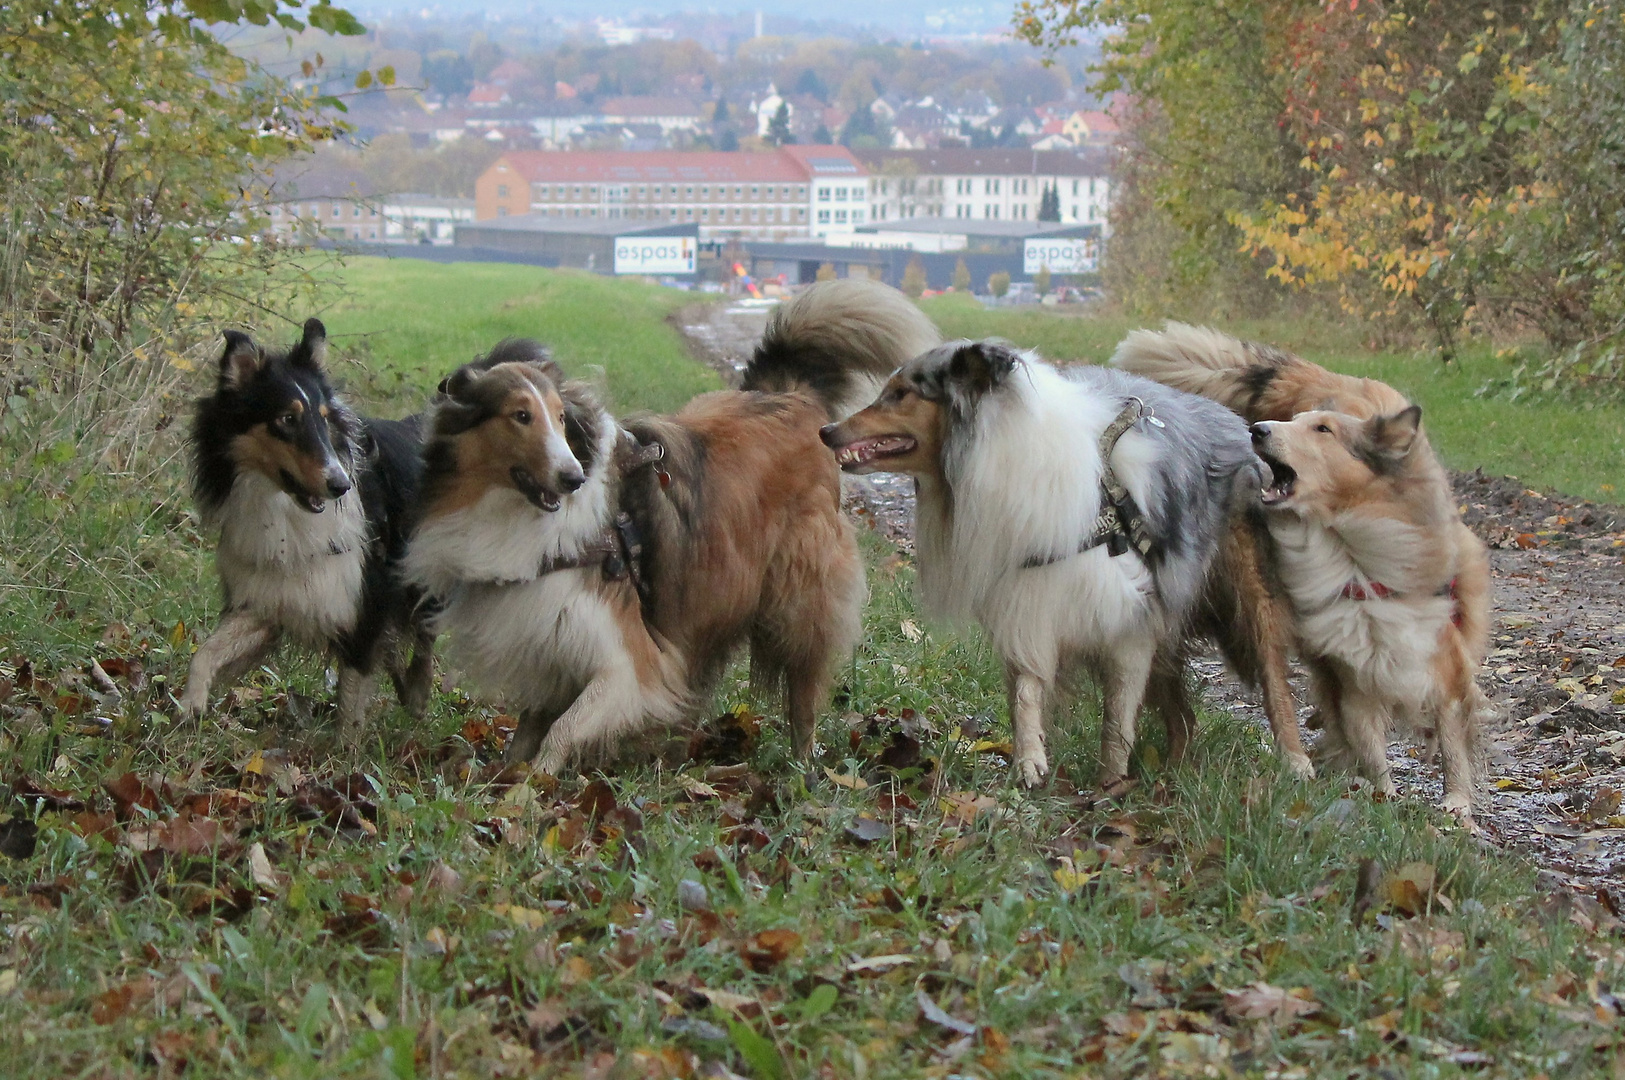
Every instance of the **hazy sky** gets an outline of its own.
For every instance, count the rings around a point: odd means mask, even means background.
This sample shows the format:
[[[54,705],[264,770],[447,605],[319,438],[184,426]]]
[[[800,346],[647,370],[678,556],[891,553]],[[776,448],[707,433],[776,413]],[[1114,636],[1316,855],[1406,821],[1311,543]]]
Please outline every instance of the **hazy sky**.
[[[763,11],[770,32],[774,14],[802,19],[835,20],[900,32],[927,33],[963,33],[1000,30],[1008,27],[1013,6],[1010,0],[1000,3],[957,3],[928,0],[824,0],[808,5],[773,4],[739,0],[527,0],[366,0],[348,5],[353,10],[397,14],[427,9],[442,15],[486,13],[508,19],[525,14],[566,19],[618,18],[635,25],[640,15],[659,16],[688,12],[729,13]]]

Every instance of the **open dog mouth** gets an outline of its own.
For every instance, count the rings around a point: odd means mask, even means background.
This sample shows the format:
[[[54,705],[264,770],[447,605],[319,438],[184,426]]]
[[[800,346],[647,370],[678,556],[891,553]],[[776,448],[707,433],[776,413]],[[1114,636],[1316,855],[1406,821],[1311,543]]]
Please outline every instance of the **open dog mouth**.
[[[551,492],[525,467],[515,465],[510,470],[510,477],[515,486],[533,506],[550,513],[559,510],[561,505],[561,497]]]
[[[315,514],[323,513],[326,504],[324,499],[311,495],[287,470],[280,470],[280,479],[286,492],[295,503],[308,512]]]
[[[836,454],[838,464],[843,470],[861,466],[880,459],[899,456],[912,452],[917,447],[917,441],[912,437],[900,435],[887,435],[860,439],[839,449]]]
[[[1258,451],[1258,456],[1269,468],[1271,472],[1270,483],[1261,491],[1261,500],[1266,506],[1279,504],[1290,498],[1293,493],[1297,477],[1297,472],[1284,462],[1263,451]]]

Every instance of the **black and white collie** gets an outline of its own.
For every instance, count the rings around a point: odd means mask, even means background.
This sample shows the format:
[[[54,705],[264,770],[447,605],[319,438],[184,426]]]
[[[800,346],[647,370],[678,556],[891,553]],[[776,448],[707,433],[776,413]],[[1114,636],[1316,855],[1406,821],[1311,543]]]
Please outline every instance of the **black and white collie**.
[[[310,649],[333,652],[339,663],[338,710],[341,730],[353,733],[370,703],[373,673],[380,659],[387,659],[402,705],[421,716],[430,694],[433,637],[416,613],[418,594],[404,585],[396,573],[421,472],[420,432],[415,418],[395,422],[359,417],[339,399],[323,374],[326,333],[321,321],[309,319],[299,342],[288,351],[264,349],[243,333],[227,331],[215,392],[199,401],[191,436],[194,494],[205,528],[218,534],[216,561],[224,596],[221,623],[194,656],[180,705],[184,715],[202,715],[214,687],[239,677],[285,636]],[[409,667],[402,663],[408,645],[414,652]]]
[[[949,619],[974,619],[985,628],[1005,666],[1019,777],[1033,786],[1049,771],[1042,718],[1060,672],[1075,662],[1093,668],[1105,691],[1100,783],[1107,788],[1126,778],[1139,708],[1156,664],[1178,679],[1181,638],[1205,587],[1210,565],[1234,514],[1258,493],[1262,474],[1244,422],[1215,403],[1113,370],[1082,365],[1061,370],[1001,342],[955,341],[905,363],[866,409],[823,432],[847,472],[898,471],[917,481],[916,532],[920,581],[927,609]]]

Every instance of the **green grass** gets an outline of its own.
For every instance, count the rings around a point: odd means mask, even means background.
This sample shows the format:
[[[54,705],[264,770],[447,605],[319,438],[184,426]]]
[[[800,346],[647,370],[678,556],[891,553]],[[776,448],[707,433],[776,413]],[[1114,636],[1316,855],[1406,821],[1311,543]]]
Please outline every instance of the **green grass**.
[[[404,400],[411,405],[459,365],[475,358],[504,337],[519,336],[543,340],[571,376],[604,375],[612,404],[619,409],[673,410],[700,392],[721,386],[713,372],[689,360],[677,330],[663,321],[679,307],[694,300],[690,293],[585,273],[489,263],[442,264],[409,259],[354,258],[328,273],[332,287],[322,293],[334,301],[320,312],[338,352],[359,366],[346,370],[366,398]]]
[[[1432,356],[1369,352],[1348,327],[1300,320],[1247,322],[1217,326],[1220,330],[1286,347],[1334,370],[1388,381],[1422,405],[1431,441],[1453,468],[1516,476],[1536,488],[1615,503],[1625,500],[1625,406],[1551,396],[1517,401],[1479,391],[1512,373],[1509,364],[1486,345],[1473,343],[1464,348],[1459,362],[1448,367]],[[973,337],[997,335],[1037,350],[1050,359],[1104,362],[1127,331],[1146,324],[1117,317],[1083,317],[1052,308],[987,310],[965,297],[946,296],[925,301],[923,307],[948,335]]]
[[[584,776],[493,785],[496,711],[448,687],[419,724],[383,702],[364,748],[336,743],[322,663],[284,649],[200,726],[171,721],[165,703],[217,608],[208,550],[189,519],[179,464],[155,462],[140,476],[85,469],[73,460],[14,461],[2,475],[8,512],[0,530],[0,677],[0,771],[14,816],[39,824],[37,851],[0,862],[0,1074],[26,1076],[368,1077],[534,1075],[689,1076],[716,1061],[753,1077],[1589,1076],[1613,1066],[1620,953],[1594,905],[1570,910],[1541,897],[1527,863],[1488,852],[1419,800],[1376,801],[1333,778],[1300,783],[1279,771],[1258,729],[1225,716],[1207,716],[1189,766],[1166,767],[1159,732],[1148,731],[1135,760],[1140,785],[1121,802],[1095,805],[1078,793],[1093,773],[1098,734],[1092,693],[1058,718],[1051,748],[1058,781],[1032,794],[1010,786],[1000,672],[980,637],[931,628],[915,609],[913,568],[872,539],[866,633],[820,726],[825,757],[804,775],[773,710],[743,754],[744,775],[643,753],[606,774],[619,810],[596,821],[583,810]],[[412,374],[363,387],[389,409],[416,408],[426,379],[512,331],[553,339],[568,367],[595,354],[636,396],[653,381],[613,367],[633,354],[674,372],[686,361],[662,320],[671,298],[619,283],[504,268],[475,288],[440,266],[361,264],[327,319],[336,338],[377,328],[371,356]],[[1111,333],[1045,314],[991,315],[931,307],[953,332],[993,333],[1098,360]],[[1429,866],[1440,883],[1430,911],[1410,918],[1385,888],[1354,918],[1359,863]],[[448,330],[434,293],[517,298],[530,314]],[[90,658],[140,660],[148,681],[113,702],[84,676]],[[1238,993],[1263,982],[1317,1006],[1306,1015],[1246,1020]],[[129,771],[149,779],[155,806],[110,819]],[[714,710],[751,704],[738,669],[721,686]],[[214,847],[175,818],[180,807],[222,829]],[[641,348],[592,354],[605,324]],[[965,1038],[922,1013],[922,995],[976,1035]],[[84,803],[84,809],[24,795],[23,778]],[[919,752],[895,733],[900,717],[912,726]]]

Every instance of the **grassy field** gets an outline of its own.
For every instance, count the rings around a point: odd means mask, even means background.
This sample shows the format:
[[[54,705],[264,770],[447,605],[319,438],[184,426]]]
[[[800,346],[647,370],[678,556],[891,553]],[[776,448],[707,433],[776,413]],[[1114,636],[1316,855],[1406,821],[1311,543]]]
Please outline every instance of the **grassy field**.
[[[691,298],[684,292],[590,274],[489,263],[440,264],[408,259],[354,258],[326,274],[332,285],[321,293],[330,303],[319,311],[341,356],[356,363],[352,370],[341,367],[365,398],[413,407],[446,374],[508,336],[532,337],[547,343],[572,377],[590,377],[602,372],[612,402],[620,409],[673,410],[696,394],[721,385],[710,371],[689,361],[664,319]]]
[[[922,622],[909,563],[872,540],[866,634],[821,725],[822,760],[803,772],[772,709],[762,720],[738,673],[726,681],[700,735],[656,744],[604,774],[555,778],[502,771],[497,751],[510,720],[450,680],[420,725],[381,701],[369,744],[346,750],[332,738],[329,679],[318,660],[286,652],[242,683],[201,726],[173,722],[166,700],[218,606],[206,543],[193,524],[171,450],[138,475],[104,475],[67,461],[8,459],[0,555],[0,769],[12,816],[0,839],[0,1074],[41,1076],[422,1077],[459,1076],[752,1077],[1590,1076],[1615,1069],[1620,951],[1612,917],[1594,901],[1541,896],[1530,866],[1486,851],[1419,800],[1380,801],[1335,779],[1299,782],[1278,771],[1257,729],[1224,716],[1207,716],[1190,766],[1168,768],[1152,731],[1136,755],[1139,786],[1118,803],[1087,798],[1098,734],[1092,693],[1056,723],[1057,782],[1031,794],[1010,786],[1000,673],[980,638]],[[662,319],[678,297],[622,283],[518,269],[363,263],[344,271],[345,297],[322,314],[344,351],[402,376],[350,381],[383,409],[410,410],[438,375],[506,332],[552,340],[567,366],[601,362],[621,404],[665,406],[710,383]],[[998,332],[1058,355],[1099,358],[1114,331],[1047,316],[980,315],[937,302],[928,309],[954,332]],[[1524,475],[1562,468],[1551,445],[1539,445]]]
[[[1532,487],[1617,503],[1625,499],[1625,407],[1559,399],[1516,401],[1479,391],[1510,373],[1509,364],[1484,345],[1468,344],[1457,364],[1447,367],[1431,356],[1375,354],[1359,346],[1358,337],[1349,327],[1305,321],[1232,324],[1218,327],[1226,332],[1283,346],[1335,370],[1390,382],[1422,405],[1432,441],[1451,467],[1519,477]],[[924,308],[947,334],[969,336],[1000,335],[1052,358],[1104,362],[1126,332],[1141,325],[1118,317],[1088,318],[1058,314],[1056,309],[985,309],[967,298],[949,295],[924,301]]]

